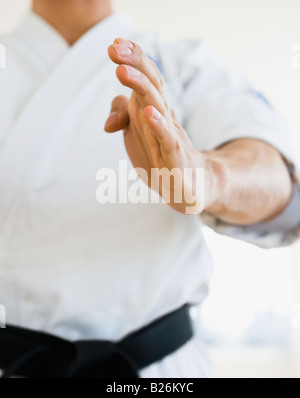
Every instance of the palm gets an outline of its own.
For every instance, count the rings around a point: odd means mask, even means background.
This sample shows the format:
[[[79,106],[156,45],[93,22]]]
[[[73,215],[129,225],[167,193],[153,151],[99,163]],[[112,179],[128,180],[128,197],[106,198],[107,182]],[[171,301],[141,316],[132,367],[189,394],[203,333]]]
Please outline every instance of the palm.
[[[156,167],[153,162],[149,155],[146,151],[145,145],[139,136],[141,136],[139,132],[149,129],[146,122],[144,112],[140,106],[138,102],[134,93],[133,93],[129,101],[128,105],[129,123],[128,127],[124,131],[124,141],[127,152],[130,158],[132,163],[135,168],[142,168],[151,173],[151,168]]]

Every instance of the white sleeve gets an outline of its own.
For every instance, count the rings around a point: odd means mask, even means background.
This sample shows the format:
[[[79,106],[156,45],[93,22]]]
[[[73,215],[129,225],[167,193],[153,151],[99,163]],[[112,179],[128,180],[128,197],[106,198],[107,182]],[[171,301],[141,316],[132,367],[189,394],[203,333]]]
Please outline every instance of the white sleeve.
[[[213,51],[206,43],[191,41],[186,41],[167,46],[163,45],[158,46],[159,59],[170,97],[177,96],[181,112],[180,119],[193,144],[200,150],[212,150],[232,140],[242,138],[256,138],[269,143],[279,150],[293,170],[293,157],[289,143],[288,130],[286,125],[263,95],[251,87],[247,81],[236,72],[227,68],[218,58]],[[220,233],[250,242],[259,246],[268,248],[282,246],[290,244],[300,236],[300,186],[294,172],[294,193],[291,203],[282,214],[269,222],[244,227],[229,225],[206,213],[201,216],[204,223]]]

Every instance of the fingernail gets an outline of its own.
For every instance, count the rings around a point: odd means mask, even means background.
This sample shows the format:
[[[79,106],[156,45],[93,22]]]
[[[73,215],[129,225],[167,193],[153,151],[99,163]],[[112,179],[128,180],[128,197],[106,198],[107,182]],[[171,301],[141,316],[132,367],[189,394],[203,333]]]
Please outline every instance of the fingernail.
[[[156,110],[157,109],[153,107],[152,110],[152,119],[154,119],[156,121],[160,121],[161,119],[161,114]]]
[[[118,54],[118,55],[123,56],[128,56],[132,55],[132,49],[128,47],[127,46],[114,44],[113,46],[114,48]]]
[[[116,112],[112,112],[108,118],[105,124],[105,125],[109,125],[115,123],[117,121],[118,117],[118,113]]]
[[[127,40],[121,38],[117,38],[117,40],[116,40],[118,44],[121,44],[130,48],[133,48],[133,43]]]
[[[130,77],[139,77],[141,74],[141,72],[134,68],[126,65],[123,66],[126,68],[126,69],[129,76]]]

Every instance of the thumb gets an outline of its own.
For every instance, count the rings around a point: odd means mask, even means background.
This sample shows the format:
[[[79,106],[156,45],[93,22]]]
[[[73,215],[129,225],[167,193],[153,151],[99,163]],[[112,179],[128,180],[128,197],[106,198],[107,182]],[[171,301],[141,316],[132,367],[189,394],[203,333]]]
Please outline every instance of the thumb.
[[[112,102],[112,104],[110,114],[105,124],[104,128],[106,132],[110,133],[125,129],[128,125],[129,124],[128,105],[129,100],[127,97],[123,96],[117,96]]]

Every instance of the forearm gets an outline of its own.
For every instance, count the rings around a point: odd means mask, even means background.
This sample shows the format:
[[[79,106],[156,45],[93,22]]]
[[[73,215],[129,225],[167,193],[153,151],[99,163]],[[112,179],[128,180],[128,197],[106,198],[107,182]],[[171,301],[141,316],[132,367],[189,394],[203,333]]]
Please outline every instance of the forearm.
[[[265,143],[254,139],[240,139],[232,142],[214,151],[205,152],[207,176],[206,194],[207,200],[205,210],[225,222],[238,225],[246,225],[268,220],[282,212],[289,202],[292,194],[292,182],[286,165],[282,157],[277,150]]]
[[[146,170],[165,169],[171,171],[175,169],[182,171],[187,169],[196,171],[191,178],[172,178],[172,189],[168,183],[161,181],[159,191],[170,190],[175,193],[184,191],[184,201],[170,200],[169,204],[174,210],[187,214],[198,214],[204,210],[229,223],[236,224],[250,224],[271,219],[283,210],[289,202],[292,192],[292,185],[288,170],[280,154],[268,144],[254,139],[242,139],[234,141],[214,151],[208,152],[201,152],[194,147],[186,131],[179,125],[175,114],[168,106],[164,94],[163,81],[156,66],[136,43],[119,38],[107,50],[112,61],[118,65],[116,72],[117,77],[122,84],[133,91],[130,99],[120,96],[115,98],[112,104],[111,114],[106,123],[105,128],[109,133],[124,130],[124,142],[129,156],[134,167]],[[197,169],[204,169],[206,173],[204,195],[198,195]],[[153,186],[151,179],[147,179],[148,187],[158,191],[157,186]],[[192,207],[190,199],[194,200]]]

